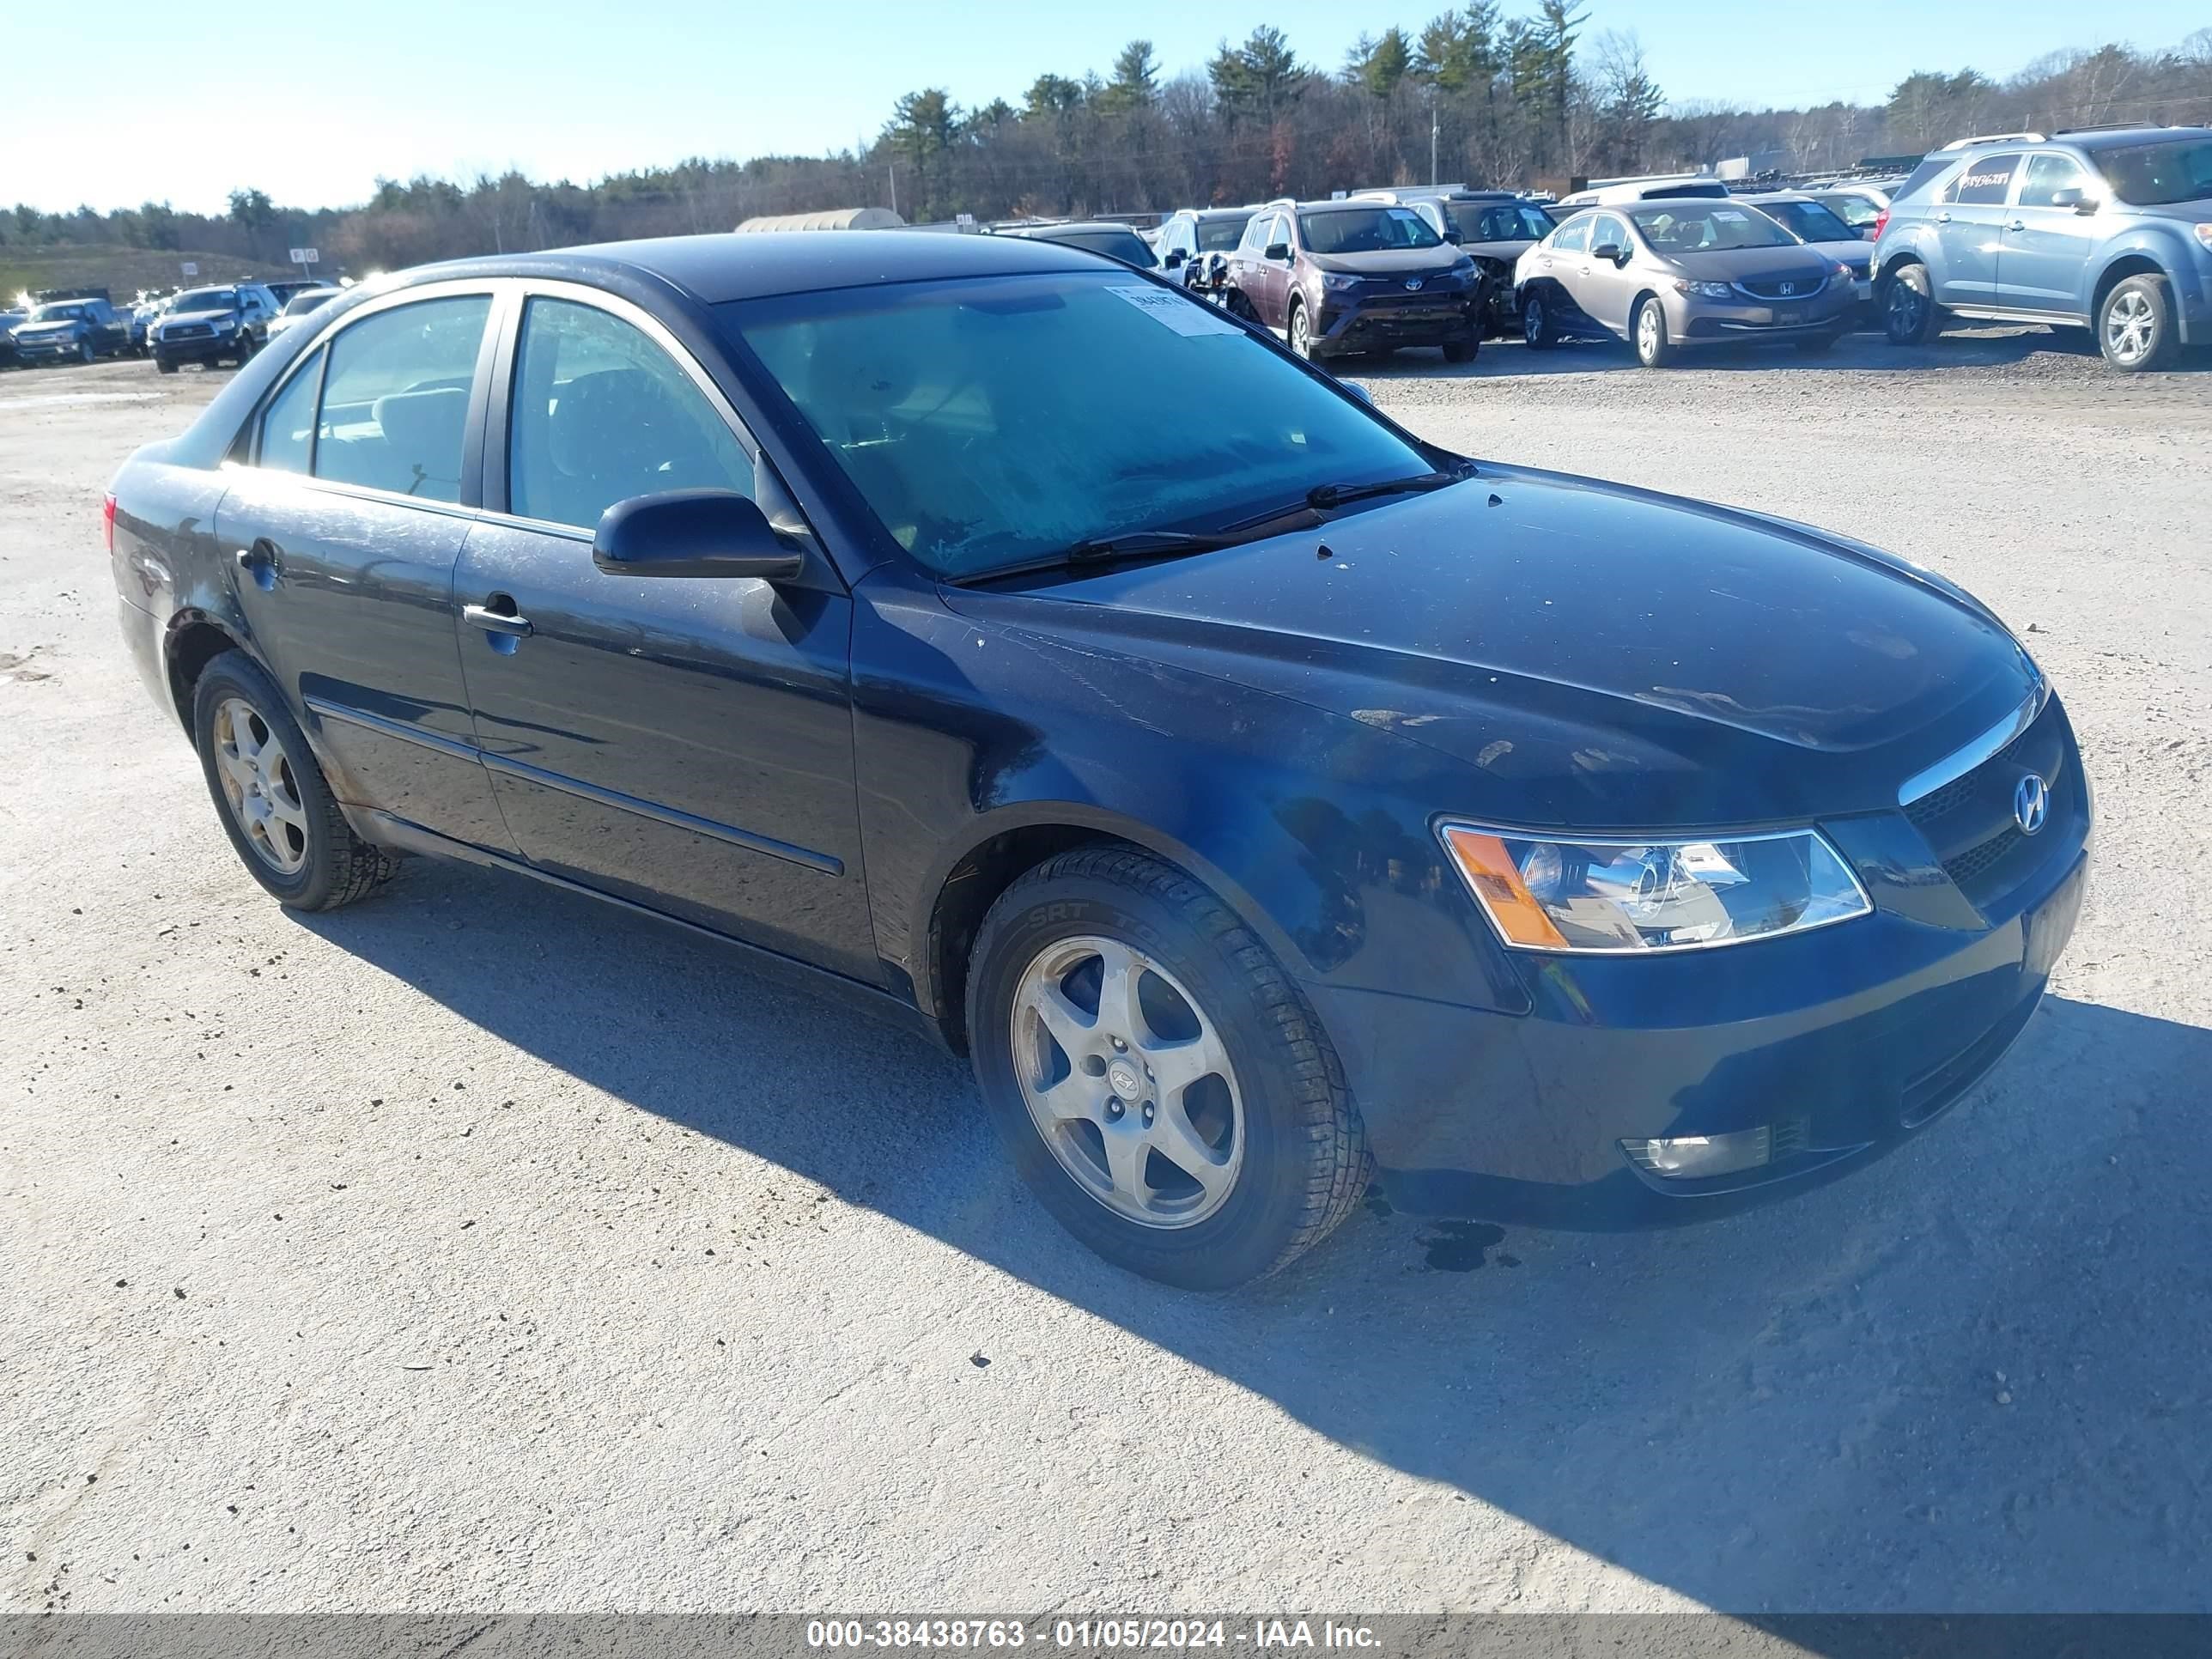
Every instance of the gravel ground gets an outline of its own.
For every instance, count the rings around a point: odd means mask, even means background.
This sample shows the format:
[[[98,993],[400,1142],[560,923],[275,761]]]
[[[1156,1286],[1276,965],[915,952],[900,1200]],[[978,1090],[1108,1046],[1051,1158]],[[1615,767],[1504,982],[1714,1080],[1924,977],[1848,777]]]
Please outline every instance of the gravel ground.
[[[2212,1145],[2203,1130],[2212,1055],[2212,538],[2206,535],[2212,372],[2123,380],[2063,338],[1983,331],[1910,355],[1856,343],[1824,361],[1744,358],[1650,375],[1615,350],[1491,349],[1463,372],[1413,359],[1370,381],[1383,408],[1472,452],[1672,487],[1830,525],[1899,549],[1977,589],[2022,630],[2070,702],[2103,808],[2097,886],[2052,996],[1993,1080],[1903,1152],[1846,1182],[1745,1217],[1666,1233],[1589,1237],[1423,1223],[1370,1209],[1289,1274],[1231,1297],[1183,1297],[1109,1272],[1062,1237],[1002,1168],[962,1066],[889,1030],[836,1020],[706,945],[524,882],[417,863],[380,899],[325,919],[286,916],[234,864],[189,750],[125,667],[100,543],[98,488],[133,445],[176,428],[222,378],[129,365],[0,377],[0,1083],[1,1610],[731,1608],[1159,1612],[1221,1608],[2212,1609],[2203,1548],[2212,1532]]]

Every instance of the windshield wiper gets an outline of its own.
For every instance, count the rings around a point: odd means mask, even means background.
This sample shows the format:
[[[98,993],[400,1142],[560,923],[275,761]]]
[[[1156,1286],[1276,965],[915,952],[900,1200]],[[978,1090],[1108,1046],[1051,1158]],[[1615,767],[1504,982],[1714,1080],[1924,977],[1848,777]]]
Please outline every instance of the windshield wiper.
[[[1082,538],[1051,555],[951,578],[956,586],[971,586],[1050,570],[1173,557],[1222,549],[1318,523],[1315,511],[1303,501],[1290,508],[1271,508],[1266,513],[1213,532],[1188,532],[1158,529],[1140,529]]]
[[[1430,491],[1461,481],[1470,474],[1467,471],[1447,470],[1367,483],[1322,483],[1307,491],[1305,503],[1316,510],[1323,510],[1356,501],[1392,494]]]

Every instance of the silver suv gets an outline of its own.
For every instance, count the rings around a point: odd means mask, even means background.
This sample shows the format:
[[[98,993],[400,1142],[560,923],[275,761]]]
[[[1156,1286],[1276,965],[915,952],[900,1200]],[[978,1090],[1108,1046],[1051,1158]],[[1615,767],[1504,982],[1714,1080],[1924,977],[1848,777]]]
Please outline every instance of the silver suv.
[[[1807,351],[1826,351],[1848,326],[1855,300],[1851,273],[1758,210],[1725,198],[1698,196],[1659,198],[1582,210],[1522,256],[1514,272],[1527,343],[1542,349],[1571,335],[1607,336],[1631,341],[1644,367],[1663,367],[1686,347],[1747,341],[1792,343]]]

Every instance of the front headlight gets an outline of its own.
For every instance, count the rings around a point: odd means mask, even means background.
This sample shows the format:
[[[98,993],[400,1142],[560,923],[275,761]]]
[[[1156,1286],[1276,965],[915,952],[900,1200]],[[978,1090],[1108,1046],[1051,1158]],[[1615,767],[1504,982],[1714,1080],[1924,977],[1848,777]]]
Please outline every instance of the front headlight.
[[[1683,280],[1677,280],[1674,285],[1678,291],[1687,295],[1720,301],[1730,300],[1736,297],[1731,285],[1724,282]]]
[[[1357,275],[1322,272],[1322,283],[1325,291],[1332,293],[1346,293],[1358,289],[1363,279]]]
[[[2212,250],[2212,222],[2197,222],[2193,228],[2195,237],[2207,250]]]
[[[1629,954],[1708,947],[1800,932],[1866,915],[1873,908],[1853,872],[1818,832],[1811,830],[1722,838],[1549,840],[1454,822],[1438,827],[1439,836],[1468,887],[1508,945],[1524,950]]]

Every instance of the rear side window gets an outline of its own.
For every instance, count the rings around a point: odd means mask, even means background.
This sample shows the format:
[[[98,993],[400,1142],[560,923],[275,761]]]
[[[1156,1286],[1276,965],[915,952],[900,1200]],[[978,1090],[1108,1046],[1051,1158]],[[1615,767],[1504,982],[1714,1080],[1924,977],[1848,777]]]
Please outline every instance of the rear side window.
[[[1976,158],[1968,161],[1942,195],[1942,200],[1957,205],[2001,205],[2005,200],[2020,158],[2016,153]]]
[[[313,465],[316,477],[391,491],[424,501],[454,501],[459,500],[470,391],[490,303],[488,295],[418,301],[374,314],[343,329],[330,344]]]
[[[258,460],[260,465],[272,470],[304,474],[310,470],[316,417],[316,397],[321,382],[323,349],[319,349],[291,378],[265,410],[263,419]]]
[[[607,507],[633,497],[682,489],[712,488],[753,494],[753,464],[720,415],[669,355],[634,325],[595,307],[556,299],[534,298],[526,310],[510,429],[509,509],[520,516],[584,528],[594,527]]]
[[[1893,204],[1899,204],[1922,196],[1957,163],[1949,156],[1924,159],[1907,178],[1904,185],[1893,193],[1891,198]]]

